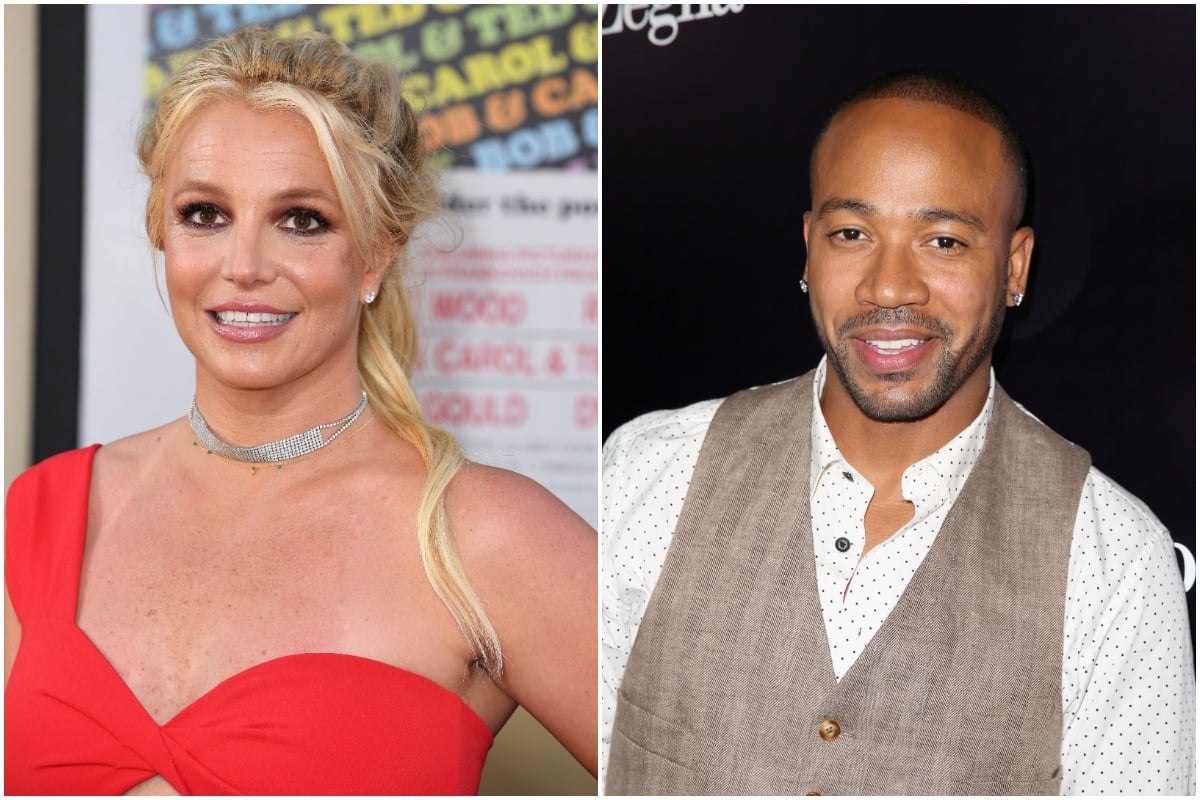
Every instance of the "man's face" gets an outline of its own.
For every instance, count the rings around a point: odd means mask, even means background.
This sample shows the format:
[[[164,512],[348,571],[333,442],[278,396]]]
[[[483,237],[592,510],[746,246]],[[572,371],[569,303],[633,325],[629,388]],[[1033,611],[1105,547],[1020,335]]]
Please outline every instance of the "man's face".
[[[1000,135],[985,122],[951,108],[933,103],[889,99],[864,101],[838,114],[819,147],[813,177],[813,209],[804,219],[808,258],[806,273],[817,332],[841,383],[861,411],[873,420],[918,420],[941,408],[966,382],[986,387],[986,369],[1012,292],[1023,291],[1033,239],[1031,229],[1010,230],[1015,200],[1012,167],[1003,158]]]

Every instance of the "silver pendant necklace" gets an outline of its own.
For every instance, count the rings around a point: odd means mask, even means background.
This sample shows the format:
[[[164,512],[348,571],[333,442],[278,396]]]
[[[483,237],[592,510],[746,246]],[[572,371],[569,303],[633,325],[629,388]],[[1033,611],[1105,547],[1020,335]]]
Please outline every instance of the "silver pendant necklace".
[[[303,432],[278,440],[248,447],[232,445],[221,440],[211,432],[194,399],[189,415],[189,422],[198,444],[206,448],[207,452],[234,461],[253,464],[278,463],[308,455],[328,445],[352,425],[367,407],[367,395],[364,390],[360,404],[348,415],[338,420],[313,427]],[[330,428],[337,428],[328,438],[323,438],[320,432]]]

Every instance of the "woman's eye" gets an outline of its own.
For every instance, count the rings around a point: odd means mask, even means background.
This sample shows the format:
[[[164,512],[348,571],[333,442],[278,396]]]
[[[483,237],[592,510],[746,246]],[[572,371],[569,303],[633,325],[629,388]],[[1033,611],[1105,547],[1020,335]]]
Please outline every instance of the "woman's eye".
[[[328,226],[327,221],[318,213],[310,209],[293,209],[285,215],[282,227],[300,233],[314,233]]]
[[[184,221],[190,224],[203,227],[211,227],[224,222],[223,214],[214,206],[209,204],[194,204],[186,207],[180,212]]]

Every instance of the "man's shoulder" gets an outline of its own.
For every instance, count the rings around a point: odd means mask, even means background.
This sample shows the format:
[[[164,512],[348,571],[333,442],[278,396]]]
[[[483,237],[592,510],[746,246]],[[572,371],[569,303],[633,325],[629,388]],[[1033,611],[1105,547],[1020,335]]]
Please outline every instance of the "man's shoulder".
[[[1118,543],[1125,548],[1139,549],[1152,541],[1168,544],[1172,541],[1168,531],[1163,524],[1143,501],[1093,465],[1089,471],[1081,500],[1081,522],[1103,539],[1106,546],[1110,549]]]
[[[1151,568],[1161,580],[1177,580],[1176,545],[1170,533],[1145,502],[1093,464],[1088,471],[1083,485],[1075,522],[1072,558],[1076,572],[1094,576],[1107,586],[1115,586],[1126,576]]]
[[[743,407],[755,407],[781,396],[793,397],[797,387],[809,386],[803,382],[811,379],[812,371],[798,377],[750,387],[727,397],[720,397],[686,405],[682,408],[651,411],[625,423],[610,434],[604,445],[605,464],[629,456],[631,452],[643,453],[654,450],[660,458],[675,450],[692,451],[702,444],[717,411],[726,403],[737,404]]]
[[[651,586],[646,565],[660,565],[666,551],[662,533],[673,531],[687,492],[693,470],[712,420],[723,399],[714,399],[692,404],[684,408],[651,412],[624,424],[610,435],[603,448],[603,542],[605,555],[624,553],[621,566],[606,561],[608,571],[640,585]]]
[[[697,402],[682,408],[659,410],[644,414],[622,425],[611,433],[604,446],[606,459],[631,449],[656,448],[677,448],[698,440],[702,441],[717,410],[725,398],[717,398]]]
[[[615,429],[604,444],[606,453],[631,447],[684,446],[690,443],[703,440],[714,417],[721,406],[728,401],[735,400],[756,404],[784,392],[789,392],[806,379],[811,379],[811,373],[777,382],[747,388],[727,397],[705,400],[680,408],[653,411],[639,416]]]

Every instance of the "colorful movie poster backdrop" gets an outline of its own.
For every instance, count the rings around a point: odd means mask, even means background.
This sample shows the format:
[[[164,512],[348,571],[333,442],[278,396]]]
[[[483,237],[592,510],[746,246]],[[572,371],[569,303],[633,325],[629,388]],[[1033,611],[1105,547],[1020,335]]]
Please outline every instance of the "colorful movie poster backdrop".
[[[146,101],[151,102],[165,81],[209,39],[258,24],[286,37],[314,29],[330,34],[359,54],[394,66],[403,76],[406,96],[422,114],[422,128],[436,165],[498,170],[548,167],[595,170],[597,159],[597,100],[598,22],[596,5],[347,4],[343,5],[272,4],[256,5],[188,4],[152,6],[145,78]]]
[[[362,54],[395,66],[402,75],[407,96],[421,112],[421,127],[433,162],[443,169],[445,216],[413,240],[413,299],[423,339],[414,384],[429,420],[453,432],[471,459],[520,472],[538,480],[594,525],[598,520],[596,504],[598,333],[597,79],[598,25],[595,5],[276,5],[151,5],[144,92],[148,109],[164,82],[210,38],[256,24],[287,36],[320,29]]]

